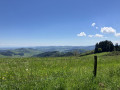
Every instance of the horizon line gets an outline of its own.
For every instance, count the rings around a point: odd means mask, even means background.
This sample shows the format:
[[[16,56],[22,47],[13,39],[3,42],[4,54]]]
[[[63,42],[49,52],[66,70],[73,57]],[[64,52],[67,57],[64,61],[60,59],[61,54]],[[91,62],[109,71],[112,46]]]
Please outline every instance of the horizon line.
[[[24,47],[65,47],[65,46],[69,47],[74,46],[72,47],[77,47],[81,46],[79,47],[92,46],[96,46],[94,45],[47,45],[43,46],[44,45],[40,46],[0,46],[0,48],[11,48]]]

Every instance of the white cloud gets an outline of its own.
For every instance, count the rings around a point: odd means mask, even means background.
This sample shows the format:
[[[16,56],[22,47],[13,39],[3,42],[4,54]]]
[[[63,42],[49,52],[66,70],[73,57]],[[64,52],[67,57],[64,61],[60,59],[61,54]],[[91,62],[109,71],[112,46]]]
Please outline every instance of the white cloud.
[[[92,37],[90,38],[95,37],[103,38],[104,36],[100,34],[97,34],[93,35],[88,35],[88,37]]]
[[[102,29],[101,27],[101,32],[104,33],[113,33],[116,37],[120,36],[120,33],[117,33],[115,29],[111,27],[103,27]]]
[[[92,23],[91,27],[92,26],[93,28],[96,24],[97,23]]]
[[[115,33],[115,36],[120,36],[120,33]]]
[[[95,34],[95,37],[98,37],[102,38],[104,36],[100,34]]]
[[[98,27],[95,28],[98,29]]]
[[[94,37],[94,35],[88,35],[88,37]]]
[[[79,34],[76,35],[80,37],[82,36],[86,36],[87,35],[83,32],[82,32]]]
[[[110,27],[103,27],[102,29],[101,27],[101,32],[104,33],[111,33],[115,34],[116,32],[116,30],[114,28]]]

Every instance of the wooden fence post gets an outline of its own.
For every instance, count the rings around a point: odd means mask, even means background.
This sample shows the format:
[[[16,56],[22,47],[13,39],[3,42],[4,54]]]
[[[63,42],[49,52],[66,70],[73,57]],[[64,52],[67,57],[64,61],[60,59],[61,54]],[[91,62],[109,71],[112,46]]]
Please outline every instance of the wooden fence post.
[[[97,56],[94,56],[94,73],[93,71],[94,77],[96,77],[97,73]]]

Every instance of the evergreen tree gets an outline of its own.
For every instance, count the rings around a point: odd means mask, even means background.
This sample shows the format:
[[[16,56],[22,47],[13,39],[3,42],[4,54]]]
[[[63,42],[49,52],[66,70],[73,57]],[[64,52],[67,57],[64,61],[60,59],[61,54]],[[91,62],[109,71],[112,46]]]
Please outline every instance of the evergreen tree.
[[[97,43],[96,42],[95,49],[95,53],[98,53],[99,44]]]
[[[102,41],[98,43],[100,44],[97,43],[95,46],[95,53],[96,53],[100,52],[98,50],[98,48],[101,48],[102,52],[110,52],[114,50],[114,46],[112,42],[107,40],[106,41]]]
[[[115,45],[115,51],[119,51],[119,47],[117,42]]]

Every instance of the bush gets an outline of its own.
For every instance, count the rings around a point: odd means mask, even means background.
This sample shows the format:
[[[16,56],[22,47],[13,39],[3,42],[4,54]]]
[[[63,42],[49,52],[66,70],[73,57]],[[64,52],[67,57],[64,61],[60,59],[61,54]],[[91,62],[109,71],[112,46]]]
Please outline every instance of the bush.
[[[99,53],[103,51],[102,50],[101,48],[98,48],[98,51]]]

